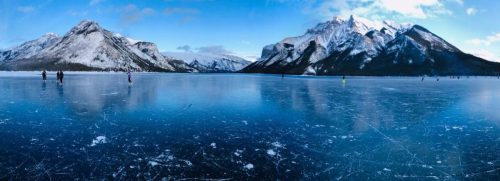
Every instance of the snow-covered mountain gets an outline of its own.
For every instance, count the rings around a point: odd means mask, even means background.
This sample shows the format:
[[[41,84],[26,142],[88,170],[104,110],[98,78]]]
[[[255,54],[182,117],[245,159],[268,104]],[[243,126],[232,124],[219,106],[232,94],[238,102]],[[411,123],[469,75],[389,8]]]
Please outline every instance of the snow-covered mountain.
[[[424,75],[473,74],[500,74],[500,64],[492,62],[464,53],[443,39],[424,28],[418,25],[406,24],[398,24],[391,21],[375,22],[359,17],[352,16],[348,19],[343,19],[339,17],[335,17],[331,20],[320,24],[309,30],[302,36],[286,38],[278,43],[263,47],[261,59],[244,68],[241,72],[258,73],[277,73],[300,74],[329,75]]]
[[[26,42],[19,46],[6,50],[0,50],[0,69],[9,70],[38,70],[43,69],[56,70],[60,69],[67,70],[124,70],[131,69],[135,71],[164,71],[187,72],[232,72],[240,70],[251,62],[235,56],[194,53],[169,53],[161,54],[154,43],[139,41],[113,33],[99,26],[99,24],[93,21],[82,21],[62,37],[52,33],[47,34],[38,39]]]
[[[62,39],[56,34],[54,33],[47,33],[38,39],[26,42],[18,46],[8,50],[0,50],[0,63],[9,62],[13,60],[24,59],[29,58],[36,55],[37,54],[42,50],[54,44]]]
[[[27,42],[8,51],[0,52],[0,68],[12,70],[37,70],[42,69],[87,70],[124,70],[131,69],[135,71],[178,71],[183,72],[188,71],[187,66],[179,62],[174,62],[167,59],[160,54],[155,44],[149,42],[133,41],[130,39],[101,28],[98,23],[91,21],[82,21],[61,38],[53,34],[48,34],[39,39]]]
[[[192,67],[200,72],[231,72],[238,71],[250,64],[251,62],[239,57],[230,55],[225,55],[204,53],[184,52],[163,52],[163,54],[167,59],[181,60],[187,63],[191,67]]]

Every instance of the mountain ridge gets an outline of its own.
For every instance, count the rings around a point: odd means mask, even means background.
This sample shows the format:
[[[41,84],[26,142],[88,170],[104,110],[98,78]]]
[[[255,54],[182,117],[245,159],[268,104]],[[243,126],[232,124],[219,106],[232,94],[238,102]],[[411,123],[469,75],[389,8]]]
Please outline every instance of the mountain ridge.
[[[291,74],[308,75],[413,75],[496,75],[500,74],[500,63],[491,62],[464,52],[424,27],[416,24],[399,24],[393,21],[376,22],[355,16],[351,16],[347,19],[337,17],[325,22],[320,23],[306,31],[303,35],[285,38],[277,43],[269,45],[263,47],[261,57],[256,62],[250,62],[242,58],[231,55],[226,55],[186,52],[160,52],[155,43],[135,40],[107,30],[101,27],[96,21],[84,20],[72,28],[63,36],[52,33],[48,33],[37,39],[25,42],[18,46],[8,49],[0,50],[0,70],[39,70],[43,69],[54,70],[111,71],[124,71],[128,70],[139,71],[168,72],[226,72]]]
[[[71,28],[64,36],[60,37],[51,33],[46,34],[38,39],[29,41],[8,50],[0,51],[0,69],[5,70],[39,70],[43,69],[54,70],[108,71],[124,71],[128,70],[139,71],[170,72],[200,72],[196,68],[186,63],[182,60],[169,58],[160,53],[156,45],[152,42],[140,41],[125,37],[102,28],[97,22],[89,20],[83,20],[77,25]],[[236,57],[219,60],[227,64],[231,64]],[[220,71],[225,72],[237,71],[235,69]],[[210,70],[200,70],[204,72],[210,72]]]
[[[421,26],[412,24],[398,24],[390,21],[372,22],[360,17],[350,16],[348,20],[336,16],[331,20],[319,24],[312,28],[307,30],[305,34],[299,36],[285,38],[281,41],[264,47],[261,58],[240,71],[244,73],[275,73],[321,75],[446,75],[463,74],[486,75],[500,75],[500,63],[491,62],[463,52],[442,38]]]
[[[182,60],[190,66],[196,69],[200,72],[234,72],[240,70],[250,64],[251,62],[242,58],[236,56],[223,54],[202,53],[186,52],[161,52],[165,57],[176,60]]]

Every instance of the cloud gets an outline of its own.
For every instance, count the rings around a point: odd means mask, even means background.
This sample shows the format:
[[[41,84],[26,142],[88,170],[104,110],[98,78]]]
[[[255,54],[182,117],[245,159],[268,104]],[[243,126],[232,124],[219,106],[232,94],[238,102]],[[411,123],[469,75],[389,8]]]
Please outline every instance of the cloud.
[[[473,45],[480,48],[475,50],[467,51],[474,55],[490,61],[500,62],[500,57],[494,53],[486,49],[491,49],[490,45],[500,42],[500,32],[492,35],[488,36],[483,39],[477,38],[469,40],[466,41],[467,44]]]
[[[471,51],[471,55],[472,54],[478,57],[482,58],[486,60],[498,62],[500,62],[500,57],[499,57],[493,53],[487,50],[483,49],[478,49],[480,50]]]
[[[252,43],[250,41],[246,40],[241,40],[240,42],[245,45],[249,45]]]
[[[483,44],[483,40],[475,38],[476,39],[471,39],[466,41],[467,44],[469,44],[473,45],[478,46]]]
[[[142,9],[142,14],[145,15],[153,15],[157,12],[153,9],[151,8],[146,8]]]
[[[249,61],[253,62],[257,61],[260,57],[253,55],[248,55],[244,56],[238,56],[241,57]]]
[[[231,54],[232,55],[243,58],[249,61],[253,62],[257,61],[260,57],[258,56],[260,52],[248,51],[236,51]]]
[[[169,16],[170,15],[180,14],[181,15],[190,15],[197,14],[200,12],[196,9],[190,8],[165,8],[163,11],[164,14]]]
[[[203,53],[220,54],[232,54],[234,53],[228,50],[224,47],[219,45],[215,45],[213,46],[206,46],[197,48],[197,49],[199,53]]]
[[[216,0],[164,0],[164,2],[177,2],[181,1],[179,2],[189,3],[194,2],[192,3],[207,2],[211,2]]]
[[[494,43],[499,42],[500,42],[500,33],[495,33],[497,34],[491,35],[489,36],[484,39],[475,38],[470,40],[467,40],[466,43],[469,44],[477,46],[483,45],[488,46]]]
[[[433,8],[438,8],[434,10],[440,9],[438,10],[443,11],[443,5],[437,0],[414,0],[410,1],[392,0],[379,0],[378,2],[380,7],[384,8],[386,10],[398,13],[409,17],[425,19],[426,18],[432,14],[431,12],[426,9]]]
[[[90,0],[89,5],[95,5],[100,3],[104,1],[105,0]]]
[[[382,18],[397,16],[401,18],[405,18],[424,19],[444,14],[452,15],[452,12],[445,7],[444,3],[439,0],[414,0],[410,1],[396,0],[362,0],[358,1],[340,0],[318,1],[320,0],[309,0],[304,12],[309,13],[315,13],[324,18],[330,18],[336,15],[338,15],[346,17],[350,15],[356,15],[373,19],[384,19]]]
[[[183,46],[179,46],[175,49],[180,50],[182,50],[186,52],[193,52],[193,50],[196,50],[197,53],[201,53],[216,54],[227,54],[225,55],[233,54],[233,52],[229,50],[228,50],[223,46],[219,45],[203,46],[196,48],[194,48],[189,45],[181,45]]]
[[[460,5],[463,5],[464,3],[464,1],[462,0],[448,0],[448,1],[456,3]]]
[[[180,46],[175,49],[180,50],[182,50],[186,52],[191,52],[192,51],[190,46],[188,45],[182,45],[184,46]]]
[[[266,5],[273,4],[280,4],[289,2],[289,0],[266,0]]]
[[[32,6],[20,6],[22,7],[18,7],[17,10],[18,12],[25,13],[30,13],[34,11],[36,9]]]
[[[475,8],[471,7],[466,9],[466,13],[469,15],[474,15],[478,12],[477,11]]]
[[[66,12],[68,13],[67,14],[71,15],[72,16],[85,16],[89,13],[88,12],[87,10],[84,11],[70,10]]]
[[[144,17],[153,15],[157,12],[154,9],[150,8],[145,8],[141,9],[137,7],[137,6],[133,4],[130,4],[124,7],[120,10],[122,14],[121,23],[123,25],[129,25],[139,21],[143,19]]]
[[[256,52],[234,52],[230,50],[228,50],[223,46],[219,45],[205,46],[194,48],[189,45],[181,45],[183,46],[179,46],[175,49],[185,52],[193,52],[206,54],[225,55],[231,55],[240,57],[250,61],[254,62],[259,59]]]
[[[193,20],[198,13],[199,15],[199,11],[198,9],[190,8],[180,8],[176,7],[178,8],[166,8],[163,10],[163,14],[164,14],[167,16],[179,16],[180,18],[178,22],[181,24],[184,24],[189,22]]]

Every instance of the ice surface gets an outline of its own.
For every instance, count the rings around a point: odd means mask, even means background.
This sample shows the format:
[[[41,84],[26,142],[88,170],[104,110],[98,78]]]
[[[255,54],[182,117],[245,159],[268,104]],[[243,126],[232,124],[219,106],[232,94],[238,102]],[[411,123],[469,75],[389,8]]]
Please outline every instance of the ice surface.
[[[391,180],[400,179],[423,180],[500,180],[500,80],[495,77],[465,77],[458,80],[441,77],[439,82],[427,78],[422,82],[417,78],[397,78],[348,77],[344,87],[339,77],[290,76],[226,74],[176,74],[132,73],[134,85],[127,84],[127,75],[123,73],[66,73],[64,85],[58,85],[52,73],[46,83],[42,82],[39,72],[0,72],[0,180],[251,180]]]

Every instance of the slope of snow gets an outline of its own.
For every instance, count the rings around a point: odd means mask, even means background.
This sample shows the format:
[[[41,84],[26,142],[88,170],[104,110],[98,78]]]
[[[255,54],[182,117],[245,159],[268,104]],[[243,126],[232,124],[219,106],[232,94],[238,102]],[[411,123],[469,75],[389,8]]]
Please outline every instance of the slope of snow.
[[[429,42],[430,42],[432,47],[443,47],[448,50],[451,51],[456,51],[456,48],[449,46],[449,44],[442,39],[436,36],[429,32],[423,31],[419,29],[416,28],[415,31],[419,34],[420,34],[422,38]]]
[[[129,37],[126,37],[118,33],[113,34],[114,37],[121,38],[125,38],[130,44],[131,45],[135,44],[139,42],[144,42],[140,40],[136,40]]]
[[[69,33],[64,36],[62,41],[54,46],[43,52],[42,56],[47,57],[54,57],[52,56],[46,56],[49,55],[55,55],[55,57],[61,58],[64,62],[73,63],[78,63],[89,66],[94,67],[110,67],[117,66],[116,63],[118,61],[110,61],[110,59],[118,60],[119,57],[117,56],[118,52],[112,52],[115,54],[109,54],[106,56],[101,56],[99,55],[101,52],[108,51],[108,47],[102,46],[105,40],[105,36],[100,28],[92,23],[81,23],[76,27],[72,29]]]
[[[34,56],[42,50],[54,44],[62,39],[56,34],[54,33],[47,33],[38,39],[26,42],[18,46],[11,49],[7,50],[0,51],[0,62],[6,62],[18,59],[24,59],[29,58]]]
[[[138,41],[140,42],[135,42],[135,40],[129,41],[132,39],[128,38],[127,39],[128,42],[133,43],[133,47],[128,47],[136,54],[140,56],[141,56],[141,58],[149,60],[149,61],[157,66],[167,69],[172,70],[174,70],[174,68],[165,58],[159,51],[157,47],[154,43],[146,42]]]

